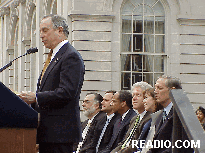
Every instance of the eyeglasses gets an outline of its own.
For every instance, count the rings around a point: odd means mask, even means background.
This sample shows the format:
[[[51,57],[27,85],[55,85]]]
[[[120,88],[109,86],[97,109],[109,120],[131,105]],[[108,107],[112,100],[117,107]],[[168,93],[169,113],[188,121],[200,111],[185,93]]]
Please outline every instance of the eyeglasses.
[[[84,100],[83,99],[82,104],[84,103],[87,104],[93,101],[85,100]]]

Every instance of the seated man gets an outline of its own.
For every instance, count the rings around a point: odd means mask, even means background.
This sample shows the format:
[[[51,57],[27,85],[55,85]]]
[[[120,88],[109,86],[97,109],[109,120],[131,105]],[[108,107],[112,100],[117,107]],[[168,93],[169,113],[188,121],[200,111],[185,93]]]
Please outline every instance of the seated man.
[[[163,109],[162,111],[157,112],[153,115],[152,122],[154,122],[153,127],[154,130],[153,134],[149,136],[149,134],[148,135],[147,139],[154,141],[158,140],[164,142],[168,140],[168,141],[172,142],[173,121],[173,104],[169,96],[169,91],[172,89],[182,89],[181,83],[179,79],[175,77],[167,76],[162,76],[156,81],[155,88],[155,93],[156,101],[162,105]],[[147,151],[142,150],[142,152],[149,153],[160,153],[164,152],[168,153],[172,153],[172,145],[168,148],[163,146],[164,147],[152,148],[147,149],[149,148],[144,149]],[[193,149],[189,148],[186,148],[182,147],[181,149],[180,147],[180,152],[187,153],[193,153]],[[187,133],[186,135],[184,128],[183,131],[183,137],[182,143],[184,140],[188,140]],[[152,133],[150,129],[149,133]]]
[[[114,125],[116,121],[120,116],[119,114],[114,112],[113,107],[113,106],[109,104],[112,102],[113,94],[114,96],[115,91],[107,91],[105,94],[101,103],[102,105],[101,111],[105,112],[106,114],[107,115],[103,117],[103,119],[98,122],[95,129],[92,140],[90,140],[90,144],[83,148],[82,148],[80,152],[84,152],[95,153],[100,151],[106,147],[110,140],[112,135]]]
[[[93,137],[94,132],[96,128],[97,123],[102,119],[103,119],[106,114],[105,113],[101,111],[101,105],[102,99],[103,99],[101,95],[96,93],[88,93],[85,98],[82,105],[84,110],[84,112],[83,110],[84,115],[88,117],[88,120],[84,121],[82,124],[82,140],[83,141],[79,142],[77,149],[75,149],[77,153],[80,152],[86,148],[86,146],[90,144]]]
[[[113,151],[112,149],[112,153],[118,152],[129,153],[136,151],[137,151],[137,148],[132,148],[132,144],[131,146],[132,140],[138,140],[139,137],[145,125],[146,125],[146,127],[147,128],[143,130],[146,131],[141,138],[142,139],[146,139],[146,136],[149,130],[150,125],[151,123],[151,119],[150,121],[151,115],[150,117],[151,112],[147,111],[145,111],[144,102],[143,104],[144,97],[143,92],[147,89],[149,89],[153,87],[146,82],[138,82],[134,84],[132,88],[132,99],[133,109],[137,110],[138,111],[138,115],[134,116],[129,125],[129,128],[127,132],[125,137],[122,142],[121,141]],[[147,126],[146,124],[148,122]]]
[[[103,121],[102,119],[100,123],[99,121],[99,127],[103,127],[104,128],[100,129],[100,134],[101,132],[99,139],[95,142],[97,142],[96,147],[96,152],[100,152],[102,150],[107,146],[110,141],[112,134],[114,125],[116,121],[120,118],[120,114],[116,113],[116,111],[118,111],[113,109],[113,105],[111,105],[112,99],[114,95],[117,92],[113,91],[110,91],[106,92],[104,97],[102,103],[101,101],[102,107],[101,111],[105,112],[107,114],[106,121],[102,122]],[[105,126],[102,126],[103,125]]]
[[[113,129],[112,137],[108,145],[102,150],[98,153],[104,152],[102,153],[110,153],[110,151],[116,147],[118,143],[122,141],[129,127],[130,120],[136,115],[136,113],[132,108],[132,96],[130,92],[122,90],[114,94],[112,102],[114,112],[116,112],[120,114],[121,116],[116,122]]]

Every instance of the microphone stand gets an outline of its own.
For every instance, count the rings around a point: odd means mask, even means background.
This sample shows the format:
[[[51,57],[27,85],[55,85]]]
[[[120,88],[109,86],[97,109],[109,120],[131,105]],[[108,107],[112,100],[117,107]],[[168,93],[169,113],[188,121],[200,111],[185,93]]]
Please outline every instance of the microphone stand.
[[[31,48],[29,49],[28,49],[26,53],[14,59],[7,64],[3,67],[0,69],[0,73],[1,72],[7,68],[11,66],[13,61],[17,60],[17,59],[22,57],[28,54],[34,53],[39,51],[38,50],[37,48]]]

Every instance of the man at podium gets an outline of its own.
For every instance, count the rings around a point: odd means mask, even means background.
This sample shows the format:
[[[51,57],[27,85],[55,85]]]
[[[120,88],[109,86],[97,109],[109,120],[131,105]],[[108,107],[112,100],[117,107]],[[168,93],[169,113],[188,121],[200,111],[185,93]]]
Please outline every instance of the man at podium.
[[[68,152],[72,152],[73,147],[73,143],[79,142],[81,138],[80,119],[79,100],[81,89],[83,83],[85,70],[83,61],[81,55],[77,52],[75,48],[71,46],[67,39],[69,33],[68,28],[66,21],[63,17],[56,15],[48,15],[43,18],[40,23],[40,36],[45,47],[50,49],[48,56],[38,80],[36,93],[30,92],[23,92],[19,95],[25,102],[32,105],[32,107],[40,113],[40,122],[39,126],[37,130],[37,143],[39,143],[39,152],[41,153],[50,152],[48,153]]]

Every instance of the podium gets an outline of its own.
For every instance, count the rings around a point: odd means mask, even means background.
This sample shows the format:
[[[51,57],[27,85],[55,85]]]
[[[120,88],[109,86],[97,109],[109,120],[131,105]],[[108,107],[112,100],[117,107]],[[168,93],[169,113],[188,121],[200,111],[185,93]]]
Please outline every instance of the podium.
[[[38,125],[38,113],[34,110],[27,104],[9,89],[1,82],[0,83],[0,91],[1,95],[0,100],[0,153],[36,153],[36,129]]]

